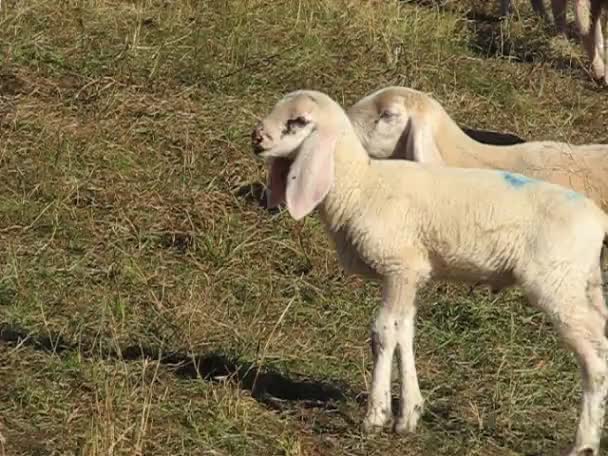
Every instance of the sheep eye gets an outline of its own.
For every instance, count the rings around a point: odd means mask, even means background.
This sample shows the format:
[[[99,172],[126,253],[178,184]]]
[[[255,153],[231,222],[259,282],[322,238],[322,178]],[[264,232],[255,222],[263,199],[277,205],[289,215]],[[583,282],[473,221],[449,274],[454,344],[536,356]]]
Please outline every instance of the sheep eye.
[[[287,124],[289,128],[290,127],[296,126],[298,127],[302,127],[308,124],[308,120],[307,120],[302,116],[300,116],[293,119],[288,120]]]
[[[386,110],[385,110],[381,112],[380,117],[382,119],[389,119],[393,117],[397,116],[397,113]]]
[[[286,128],[283,130],[283,134],[288,134],[292,132],[294,128],[295,127],[300,128],[308,124],[310,122],[302,116],[298,116],[298,117],[291,119],[287,120],[286,124]]]

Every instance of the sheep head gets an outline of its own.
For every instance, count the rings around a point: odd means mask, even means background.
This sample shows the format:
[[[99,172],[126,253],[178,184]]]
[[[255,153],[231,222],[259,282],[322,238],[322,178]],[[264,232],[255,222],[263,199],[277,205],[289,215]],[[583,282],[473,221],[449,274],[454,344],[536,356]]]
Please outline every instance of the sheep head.
[[[290,215],[297,221],[312,212],[317,205],[321,203],[331,188],[334,180],[334,153],[338,138],[351,123],[341,107],[325,94],[315,91],[301,90],[288,94],[275,104],[272,110],[252,131],[252,145],[254,153],[267,161],[269,166],[268,185],[269,190],[268,207],[274,207],[285,201]]]
[[[380,159],[395,158],[404,158],[405,143],[408,136],[410,115],[400,94],[385,89],[367,96],[355,103],[347,112],[349,117],[356,128],[357,134],[362,144],[371,157]]]
[[[429,96],[421,92],[410,88],[398,86],[389,86],[367,95],[352,106],[347,112],[351,122],[355,125],[358,136],[370,157],[381,159],[403,159],[421,162],[442,164],[443,160],[433,140],[433,130],[434,118],[442,109],[440,105]]]

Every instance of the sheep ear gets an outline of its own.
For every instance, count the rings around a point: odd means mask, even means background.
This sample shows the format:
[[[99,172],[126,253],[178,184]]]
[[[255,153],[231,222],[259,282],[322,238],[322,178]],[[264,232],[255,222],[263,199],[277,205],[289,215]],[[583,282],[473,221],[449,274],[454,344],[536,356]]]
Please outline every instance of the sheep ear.
[[[422,163],[441,164],[445,164],[437,147],[433,137],[433,132],[429,121],[425,121],[415,117],[409,119],[409,132],[406,147],[406,159]]]
[[[303,141],[296,159],[291,166],[287,179],[286,198],[286,205],[291,216],[297,221],[312,212],[317,205],[323,200],[333,185],[334,175],[334,155],[336,140],[335,135],[315,130]]]

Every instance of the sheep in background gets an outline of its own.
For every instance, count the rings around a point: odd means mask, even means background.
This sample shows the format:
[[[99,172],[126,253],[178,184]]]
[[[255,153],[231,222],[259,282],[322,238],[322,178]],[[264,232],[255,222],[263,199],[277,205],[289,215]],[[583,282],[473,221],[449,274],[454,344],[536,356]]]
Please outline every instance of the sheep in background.
[[[556,28],[558,34],[566,35],[566,8],[567,0],[551,0],[552,11]],[[544,18],[547,18],[547,16],[543,0],[531,0],[532,7],[536,14]],[[508,16],[511,11],[511,0],[501,0],[500,7],[500,15],[504,17]]]
[[[608,145],[596,144],[578,145],[549,141],[534,141],[504,146],[482,144],[467,136],[453,120],[437,100],[419,91],[404,87],[393,86],[381,89],[366,96],[349,108],[347,112],[363,145],[372,158],[400,158],[419,162],[466,168],[490,168],[516,172],[571,188],[588,196],[604,209],[608,211]]]
[[[592,75],[596,80],[602,81],[608,86],[608,40],[604,40],[602,30],[606,25],[607,13],[602,16],[602,9],[608,6],[608,1],[604,0],[576,0],[576,23],[582,44],[588,57],[591,61],[591,67]]]
[[[318,208],[322,222],[335,244],[338,257],[346,272],[381,280],[383,288],[382,304],[372,326],[372,351],[374,360],[371,389],[363,429],[370,432],[391,421],[391,368],[395,349],[399,352],[400,406],[394,428],[397,432],[414,431],[423,409],[423,398],[419,389],[414,356],[415,297],[418,289],[430,279],[488,283],[496,289],[520,284],[533,305],[546,312],[557,328],[564,342],[576,355],[582,372],[583,388],[581,411],[571,456],[598,455],[608,386],[608,340],[603,334],[608,315],[601,288],[600,251],[608,230],[608,218],[591,200],[560,186],[497,170],[463,169],[421,164],[403,160],[376,160],[369,157],[344,110],[327,95],[316,91],[297,91],[284,96],[252,132],[253,151],[257,156],[270,162],[270,203],[275,205],[285,201],[290,215],[297,221]],[[427,135],[409,135],[410,148],[428,148]],[[409,124],[412,131],[419,131],[421,118],[412,117]]]

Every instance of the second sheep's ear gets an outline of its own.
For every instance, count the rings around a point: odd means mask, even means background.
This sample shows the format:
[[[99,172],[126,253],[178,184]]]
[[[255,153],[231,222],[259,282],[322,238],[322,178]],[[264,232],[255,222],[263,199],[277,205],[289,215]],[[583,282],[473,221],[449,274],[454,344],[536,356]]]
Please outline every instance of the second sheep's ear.
[[[314,209],[325,197],[333,185],[334,177],[334,154],[336,143],[336,135],[326,131],[315,130],[303,142],[297,157],[291,167],[287,177],[286,194],[286,202],[287,208],[293,219],[298,220],[311,213]]]
[[[430,122],[427,122],[417,116],[412,116],[409,121],[405,158],[416,162],[443,165],[444,162],[435,142],[433,135],[433,131]]]

